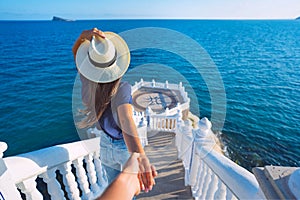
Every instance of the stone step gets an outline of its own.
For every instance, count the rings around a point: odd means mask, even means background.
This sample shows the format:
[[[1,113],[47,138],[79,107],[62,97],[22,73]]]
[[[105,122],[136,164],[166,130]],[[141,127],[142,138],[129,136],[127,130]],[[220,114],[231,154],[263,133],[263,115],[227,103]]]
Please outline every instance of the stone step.
[[[175,145],[175,134],[166,132],[149,133],[149,145],[145,147],[146,154],[147,154],[151,163],[154,164],[158,172],[158,177],[154,180],[156,180],[156,184],[153,189],[153,190],[147,193],[142,193],[136,198],[141,200],[176,199],[193,199],[190,186],[184,186],[184,169],[181,161],[177,159],[177,151]]]

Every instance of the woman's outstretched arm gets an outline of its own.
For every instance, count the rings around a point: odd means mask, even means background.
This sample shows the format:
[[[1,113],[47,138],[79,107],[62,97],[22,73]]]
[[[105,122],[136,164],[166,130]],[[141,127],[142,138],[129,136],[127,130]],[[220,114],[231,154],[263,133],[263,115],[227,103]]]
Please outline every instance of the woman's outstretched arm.
[[[130,104],[123,104],[119,106],[118,105],[117,111],[118,109],[118,115],[123,134],[123,136],[129,152],[136,152],[141,154],[141,155],[138,160],[139,160],[139,169],[141,174],[140,179],[141,180],[143,184],[141,189],[143,189],[147,192],[152,189],[153,185],[155,184],[154,177],[157,176],[157,172],[154,166],[150,164],[149,160],[145,154],[144,150],[141,144],[138,134],[136,126],[133,119],[133,114],[132,105]]]

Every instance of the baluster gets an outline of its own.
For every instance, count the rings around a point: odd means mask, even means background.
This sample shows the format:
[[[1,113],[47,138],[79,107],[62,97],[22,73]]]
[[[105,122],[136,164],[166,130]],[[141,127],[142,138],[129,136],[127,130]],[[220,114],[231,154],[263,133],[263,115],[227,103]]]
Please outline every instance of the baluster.
[[[208,173],[207,175],[208,168],[206,164],[202,161],[201,160],[200,165],[203,165],[203,169],[201,170],[199,185],[196,192],[197,196],[201,199],[200,197],[201,197],[203,189],[203,186],[207,183],[204,181],[208,179],[207,178]]]
[[[160,125],[160,130],[164,130],[164,120],[162,118],[158,118],[158,122]]]
[[[140,82],[142,87],[144,85],[144,81],[141,77]]]
[[[173,130],[176,131],[177,126],[178,128],[177,124],[177,120],[175,118],[173,121]]]
[[[175,131],[175,127],[177,127],[175,125],[176,119],[172,119],[170,122],[170,129],[173,131]]]
[[[152,130],[155,130],[155,118],[153,117],[152,116],[150,122],[152,123],[150,125],[152,126],[150,126]]]
[[[222,180],[218,178],[218,185],[217,187],[218,189],[215,194],[213,199],[225,199],[226,197],[226,188],[225,184],[221,181]]]
[[[217,182],[218,184],[218,179],[216,175],[210,170],[211,172],[211,179],[207,192],[207,194],[205,198],[208,199],[213,199],[215,193],[218,189],[217,185],[218,186]]]
[[[208,188],[209,185],[211,181],[211,173],[212,173],[209,167],[205,164],[206,165],[205,178],[204,183],[203,181],[203,186],[201,188],[201,194],[199,195],[200,199],[206,199]]]
[[[156,129],[155,124],[155,117],[152,117],[151,119],[152,123],[151,124],[151,128],[152,130],[156,130],[155,127]]]
[[[179,159],[180,159],[181,151],[182,137],[182,133],[183,132],[179,131],[177,133],[176,131],[175,138],[176,145],[178,152],[177,154],[178,158]]]
[[[157,118],[157,122],[159,129],[159,130],[163,130],[163,119],[159,118]]]
[[[197,173],[196,180],[195,184],[193,188],[193,194],[195,197],[199,197],[198,192],[201,187],[201,184],[202,180],[204,177],[203,173],[202,173],[205,169],[204,170],[205,166],[206,165],[202,165],[199,161],[199,165],[197,167]]]
[[[68,195],[68,198],[74,200],[72,199],[79,200],[80,200],[78,185],[73,174],[71,170],[72,168],[71,166],[72,162],[68,162],[64,164],[63,165],[60,169],[60,171],[62,174],[63,178],[63,182],[65,186],[65,189]]]
[[[87,173],[89,181],[91,186],[91,190],[92,190],[94,194],[99,192],[100,191],[100,187],[97,184],[97,176],[95,166],[93,162],[91,161],[93,161],[92,154],[90,154],[85,157]]]
[[[94,162],[95,167],[97,176],[97,183],[100,187],[101,192],[102,191],[107,187],[108,183],[107,176],[105,171],[102,166],[101,161],[99,158],[100,158],[100,152],[99,150],[95,152],[93,156]]]
[[[47,185],[48,192],[51,197],[51,199],[65,199],[64,194],[59,183],[56,178],[56,168],[51,168],[53,169],[46,170],[48,171],[40,175],[40,176],[44,181]]]
[[[178,102],[177,107],[178,107],[177,112],[176,122],[177,126],[176,128],[179,128],[182,124],[183,123],[182,120],[183,122],[182,117],[182,112],[180,108],[180,104]]]
[[[89,188],[89,185],[88,180],[86,174],[86,172],[83,166],[83,157],[77,158],[79,159],[74,160],[74,166],[76,169],[77,180],[79,184],[79,186],[82,192],[82,194],[81,198],[84,199],[90,199],[91,197],[91,192]]]
[[[25,194],[26,198],[26,200],[43,200],[43,197],[41,193],[37,190],[36,185],[37,185],[36,181],[35,181],[37,177],[36,176],[25,180],[17,185],[17,186],[21,191],[21,192]]]
[[[196,175],[197,175],[198,170],[200,170],[199,168],[203,167],[201,166],[200,165],[200,160],[199,155],[198,157],[195,153],[195,149],[192,153],[193,159],[192,158],[192,163],[190,171],[190,184],[192,187],[195,186],[195,185],[197,181]],[[192,145],[194,145],[193,143]]]

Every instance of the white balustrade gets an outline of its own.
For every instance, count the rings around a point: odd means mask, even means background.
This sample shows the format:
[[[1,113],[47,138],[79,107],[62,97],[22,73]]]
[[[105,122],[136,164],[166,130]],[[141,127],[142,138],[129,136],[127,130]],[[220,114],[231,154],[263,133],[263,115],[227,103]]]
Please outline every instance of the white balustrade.
[[[5,158],[4,159],[0,158],[0,171],[1,169],[1,160],[4,163],[6,168],[11,175],[12,184],[14,185],[13,189],[19,188],[25,195],[27,199],[43,199],[42,195],[37,188],[36,183],[37,177],[41,177],[46,184],[48,192],[52,199],[65,199],[61,185],[62,183],[69,199],[93,199],[101,194],[101,193],[107,185],[107,180],[99,158],[100,148],[100,138],[98,137],[92,139],[51,147],[28,153]],[[62,175],[63,182],[59,182],[57,179],[57,172]],[[72,171],[73,165],[75,169],[75,173]],[[3,176],[1,176],[0,185],[2,181]],[[9,197],[13,197],[13,194],[9,194]],[[79,188],[81,192],[81,197],[80,195]],[[17,196],[15,199],[20,199]],[[0,191],[2,193],[2,187]]]
[[[176,131],[177,121],[177,116],[167,116],[157,115],[153,114],[155,115],[150,115],[149,121],[150,119],[150,126],[149,126],[151,130],[161,131],[168,132],[174,132]]]
[[[215,141],[210,137],[213,133],[211,130],[211,124],[208,119],[204,118],[199,121],[199,126],[197,129],[187,128],[192,126],[186,122],[176,131],[176,143],[178,150],[179,157],[183,162],[185,169],[185,178],[185,182],[191,186],[193,197],[196,199],[265,199],[253,174],[235,163],[220,153],[214,150]],[[192,133],[194,134],[189,134],[188,132]]]

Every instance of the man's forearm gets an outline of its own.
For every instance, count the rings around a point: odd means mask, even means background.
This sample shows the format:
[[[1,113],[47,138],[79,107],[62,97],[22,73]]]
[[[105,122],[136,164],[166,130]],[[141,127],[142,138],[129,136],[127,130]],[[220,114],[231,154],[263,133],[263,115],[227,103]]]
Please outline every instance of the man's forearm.
[[[112,199],[116,200],[120,199],[125,200],[130,200],[132,199],[136,192],[136,188],[139,187],[139,183],[137,178],[137,174],[134,174],[122,172],[111,184],[104,192],[101,196],[95,200],[112,200]]]

